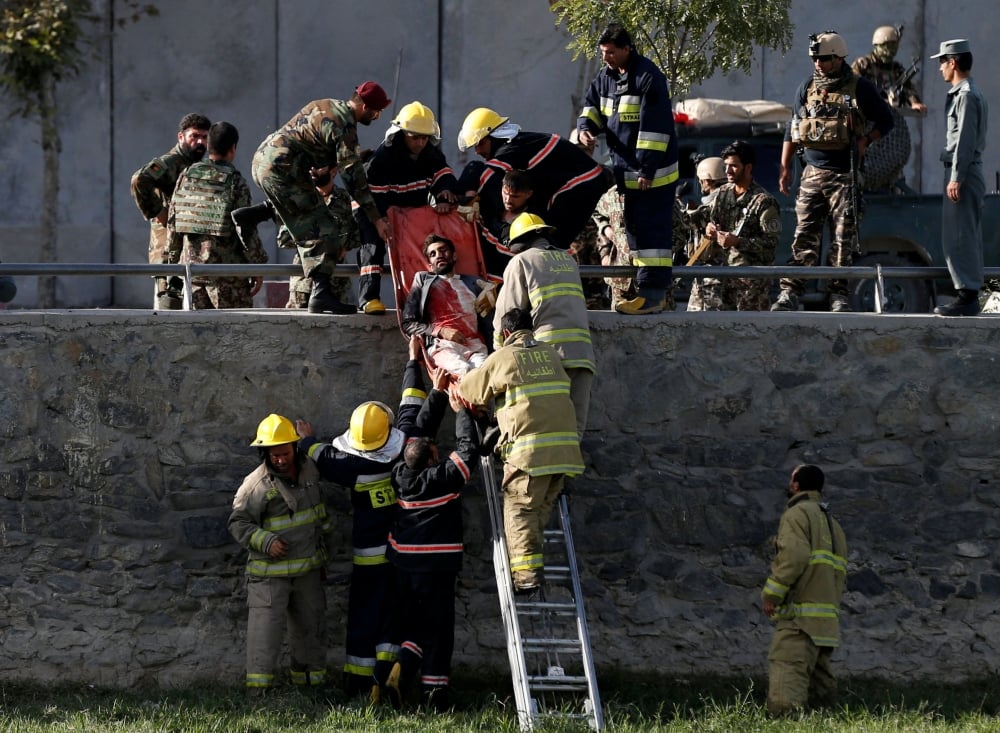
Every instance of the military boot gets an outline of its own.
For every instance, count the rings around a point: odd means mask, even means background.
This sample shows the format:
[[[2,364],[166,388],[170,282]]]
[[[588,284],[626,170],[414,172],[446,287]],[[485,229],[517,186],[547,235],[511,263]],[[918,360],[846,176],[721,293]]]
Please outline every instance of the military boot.
[[[234,209],[231,213],[231,217],[234,224],[240,227],[255,227],[259,224],[265,221],[272,221],[275,217],[275,211],[273,206],[269,200],[266,200],[262,203],[242,208]]]
[[[980,313],[979,294],[977,290],[965,289],[959,289],[956,299],[949,303],[935,307],[934,313],[938,315],[949,316],[974,316]]]
[[[318,275],[312,278],[312,287],[308,304],[308,311],[313,314],[326,313],[341,315],[353,314],[357,311],[353,305],[346,304],[336,298],[332,292],[330,279],[324,275]]]

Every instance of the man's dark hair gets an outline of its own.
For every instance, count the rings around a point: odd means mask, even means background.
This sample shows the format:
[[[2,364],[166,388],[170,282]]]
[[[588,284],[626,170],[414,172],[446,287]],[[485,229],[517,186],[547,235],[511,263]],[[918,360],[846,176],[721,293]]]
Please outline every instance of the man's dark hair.
[[[178,128],[178,132],[183,132],[188,129],[207,130],[211,129],[211,121],[206,117],[196,113],[190,113],[181,118]]]
[[[413,470],[420,470],[427,466],[432,454],[431,449],[434,442],[429,438],[423,437],[408,439],[403,451],[403,459],[407,467]]]
[[[521,330],[533,330],[533,325],[532,316],[530,310],[518,308],[512,308],[502,316],[500,324],[502,331],[512,333]]]
[[[812,491],[821,492],[825,482],[825,477],[823,472],[818,466],[807,464],[803,464],[798,466],[793,470],[791,480],[798,483],[800,491]]]
[[[736,140],[725,147],[721,154],[721,158],[732,157],[737,157],[743,165],[754,165],[756,162],[756,153],[754,148],[748,142],[741,140]]]
[[[531,176],[525,171],[517,169],[513,169],[506,172],[502,181],[502,185],[512,191],[517,192],[530,192],[534,191]]]
[[[597,44],[602,45],[612,44],[619,48],[633,48],[633,42],[630,34],[620,23],[610,23],[602,33]]]
[[[222,156],[226,155],[239,142],[239,134],[237,128],[230,123],[224,121],[220,121],[215,123],[210,127],[208,137],[208,153]]]
[[[971,71],[973,64],[973,56],[971,52],[962,52],[962,53],[943,56],[940,59],[954,59],[959,70],[964,73]]]
[[[428,252],[431,245],[435,243],[442,243],[447,245],[454,254],[457,250],[453,241],[440,235],[431,233],[425,240],[423,244],[422,251],[425,259],[429,259]]]

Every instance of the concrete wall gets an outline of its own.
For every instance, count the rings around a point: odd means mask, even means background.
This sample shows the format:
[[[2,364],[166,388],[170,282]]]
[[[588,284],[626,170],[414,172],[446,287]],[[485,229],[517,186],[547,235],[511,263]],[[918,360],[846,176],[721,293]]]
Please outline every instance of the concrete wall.
[[[759,610],[759,589],[769,570],[769,536],[775,531],[789,471],[798,461],[817,462],[828,472],[828,499],[848,534],[850,575],[843,615],[844,644],[834,657],[841,672],[903,679],[958,679],[996,674],[1000,641],[996,414],[998,333],[993,320],[822,314],[681,314],[632,320],[597,312],[591,322],[600,360],[585,448],[588,472],[576,482],[572,513],[598,668],[671,670],[679,674],[762,674],[771,629]],[[144,683],[175,686],[205,679],[237,684],[242,680],[245,625],[242,552],[224,530],[232,493],[257,460],[250,442],[258,421],[269,412],[310,419],[324,437],[344,430],[352,407],[367,398],[396,403],[405,349],[392,320],[283,313],[96,311],[62,312],[0,312],[0,583],[0,679],[45,679],[122,686]],[[475,488],[465,498],[467,559],[459,585],[457,662],[481,666],[506,666],[490,558],[487,511]],[[345,491],[330,486],[330,505],[340,520],[329,588],[332,668],[341,665],[350,538],[349,503]]]
[[[122,0],[94,0],[101,22],[94,32],[94,57],[80,76],[60,85],[60,123],[63,139],[58,260],[65,262],[145,262],[148,231],[128,193],[130,173],[175,143],[177,121],[190,110],[235,123],[242,133],[236,164],[248,176],[250,159],[260,141],[310,99],[347,96],[358,82],[370,77],[380,81],[401,104],[419,98],[438,112],[444,135],[444,150],[455,167],[465,162],[454,141],[466,112],[479,105],[492,106],[530,130],[568,131],[573,123],[581,81],[589,81],[594,60],[573,61],[565,49],[568,39],[543,1],[508,3],[449,0],[373,0],[363,3],[322,0],[244,0],[238,8],[221,0],[173,0],[156,4],[161,14],[117,27],[129,12]],[[809,33],[835,27],[846,37],[852,59],[869,51],[872,28],[881,24],[906,24],[900,59],[926,58],[944,38],[969,37],[980,52],[975,77],[988,99],[1000,99],[1000,77],[989,72],[992,26],[971,19],[993,17],[993,0],[889,0],[879,4],[877,18],[858,0],[843,4],[819,4],[793,0],[791,14],[795,27],[794,47],[786,59],[775,52],[761,53],[754,74],[714,78],[693,91],[693,95],[788,100],[810,67],[805,51]],[[37,123],[11,118],[0,122],[0,257],[9,262],[36,262],[42,172]],[[946,89],[933,61],[925,61],[920,80],[930,116],[908,121],[916,148],[906,175],[916,188],[937,193],[941,185],[937,155],[944,138],[942,105]],[[75,307],[99,306],[148,307],[152,288],[147,278],[62,278],[58,288],[59,304]],[[361,132],[362,145],[376,146],[389,123],[389,115]],[[30,307],[36,302],[35,278],[23,278],[15,306]],[[1000,168],[1000,150],[987,150],[987,176]],[[272,257],[290,262],[290,252],[272,249]],[[270,241],[274,230],[265,226],[261,233]]]

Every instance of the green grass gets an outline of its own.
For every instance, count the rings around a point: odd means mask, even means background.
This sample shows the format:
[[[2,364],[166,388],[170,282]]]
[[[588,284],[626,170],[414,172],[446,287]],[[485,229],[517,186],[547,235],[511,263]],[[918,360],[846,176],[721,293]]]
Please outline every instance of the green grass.
[[[83,686],[47,688],[36,684],[0,684],[0,733],[125,733],[251,733],[353,731],[429,732],[474,731],[490,732],[518,731],[515,709],[508,695],[509,679],[499,672],[497,677],[469,682],[456,697],[457,711],[440,717],[414,712],[399,714],[346,699],[337,691],[311,697],[285,687],[262,701],[247,702],[241,689],[218,687],[156,692],[103,690]],[[842,681],[840,707],[784,720],[768,720],[763,707],[764,687],[760,680],[678,679],[604,675],[601,679],[607,730],[718,733],[761,731],[817,733],[894,733],[898,731],[1000,732],[1000,720],[994,718],[1000,707],[1000,681],[950,686],[913,685],[903,688],[865,680]],[[554,724],[538,727],[542,731],[582,730],[579,724]]]

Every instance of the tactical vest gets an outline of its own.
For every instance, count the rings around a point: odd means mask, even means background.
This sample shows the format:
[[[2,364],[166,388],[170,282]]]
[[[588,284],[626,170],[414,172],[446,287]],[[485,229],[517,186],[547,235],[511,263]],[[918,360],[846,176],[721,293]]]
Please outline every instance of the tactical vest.
[[[798,123],[792,131],[798,134],[796,141],[807,148],[822,149],[843,149],[852,144],[855,136],[854,131],[863,129],[856,99],[857,76],[853,75],[848,83],[836,91],[816,88],[815,80],[811,81],[807,90],[805,106],[799,111]]]
[[[173,202],[175,215],[174,230],[179,233],[209,235],[224,237],[232,237],[235,233],[234,226],[229,215],[232,205],[232,187],[229,182],[236,170],[232,168],[223,168],[208,162],[200,162],[192,165],[185,171],[183,183],[174,191]]]

